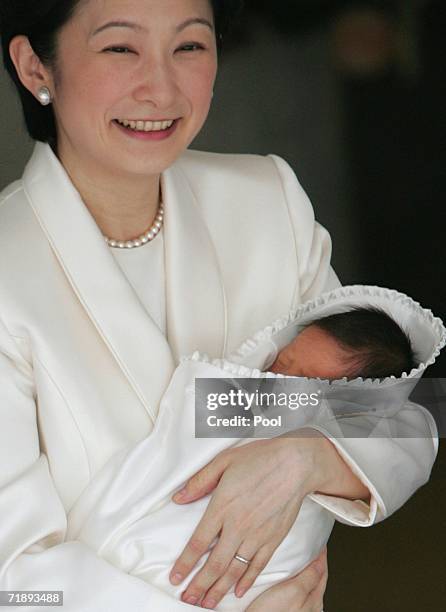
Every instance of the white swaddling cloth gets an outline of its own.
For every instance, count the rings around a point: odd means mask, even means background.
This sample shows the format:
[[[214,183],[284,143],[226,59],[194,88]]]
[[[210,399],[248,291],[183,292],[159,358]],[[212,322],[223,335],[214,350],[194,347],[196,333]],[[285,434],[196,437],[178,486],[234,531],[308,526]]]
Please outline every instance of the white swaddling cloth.
[[[195,378],[277,377],[260,371],[271,364],[280,349],[292,339],[301,326],[314,319],[355,306],[373,305],[381,307],[394,317],[409,333],[416,352],[420,357],[420,366],[403,376],[401,380],[413,379],[414,384],[426,367],[434,361],[446,339],[446,332],[440,321],[409,298],[393,291],[372,287],[347,287],[332,292],[302,306],[248,340],[226,360],[212,360],[198,353],[182,361],[176,370],[160,405],[159,415],[153,432],[138,444],[115,455],[92,481],[69,513],[67,539],[81,540],[116,567],[149,583],[172,596],[172,609],[194,574],[200,569],[206,560],[205,555],[185,582],[177,586],[170,585],[168,577],[173,565],[202,517],[211,496],[186,505],[176,505],[170,498],[194,474],[223,450],[241,442],[233,438],[195,438]],[[230,591],[216,608],[223,612],[245,610],[251,601],[266,589],[303,569],[325,546],[334,522],[332,514],[307,497],[291,530],[253,586],[240,600]],[[396,390],[399,379],[390,378],[382,381],[336,381],[344,390],[360,386]],[[358,517],[369,510],[365,503],[357,501]],[[406,384],[401,386],[402,403],[409,392]],[[302,426],[313,424],[307,416],[303,416]]]

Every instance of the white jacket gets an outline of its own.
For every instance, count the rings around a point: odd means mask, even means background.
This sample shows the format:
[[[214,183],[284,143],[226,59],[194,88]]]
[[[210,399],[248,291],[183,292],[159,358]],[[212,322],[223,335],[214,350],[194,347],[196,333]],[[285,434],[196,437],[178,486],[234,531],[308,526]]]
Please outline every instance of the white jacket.
[[[79,541],[66,541],[66,515],[88,483],[111,456],[148,435],[153,427],[159,404],[180,355],[197,349],[215,356],[226,356],[244,339],[299,303],[339,284],[329,265],[331,244],[327,232],[314,222],[312,208],[289,167],[281,159],[188,152],[162,176],[165,208],[165,255],[168,340],[164,337],[152,321],[119,268],[97,226],[48,145],[38,144],[21,180],[2,192],[0,207],[0,503],[0,589],[42,589],[65,590],[65,611],[171,610],[185,608],[186,603],[172,607],[156,589],[112,566]],[[436,453],[436,440],[425,435],[434,428],[424,412],[411,409],[408,418],[417,438],[359,440],[354,438],[337,440],[337,448],[374,493],[367,524],[392,513],[428,478]],[[355,523],[356,504],[331,498],[322,502],[346,521]]]

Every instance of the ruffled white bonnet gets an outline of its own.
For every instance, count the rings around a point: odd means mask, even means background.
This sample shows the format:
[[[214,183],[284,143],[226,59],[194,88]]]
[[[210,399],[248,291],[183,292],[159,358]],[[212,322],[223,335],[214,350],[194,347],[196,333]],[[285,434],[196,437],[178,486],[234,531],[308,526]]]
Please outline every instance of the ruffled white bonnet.
[[[356,285],[342,287],[322,295],[313,300],[300,305],[286,316],[282,317],[244,342],[235,352],[228,356],[229,361],[260,369],[267,369],[274,361],[279,350],[291,341],[301,329],[316,319],[349,310],[354,307],[373,306],[381,309],[392,317],[409,336],[418,362],[417,367],[403,374],[403,378],[420,376],[428,366],[434,363],[441,350],[446,345],[446,330],[441,320],[405,294],[384,287]],[[389,379],[382,379],[382,384]]]
[[[212,359],[197,352],[189,358],[198,361],[206,361],[226,370],[233,376],[245,377],[282,376],[264,372],[276,358],[278,351],[291,341],[301,329],[316,319],[333,314],[347,311],[354,307],[373,306],[381,309],[391,316],[409,336],[418,362],[417,367],[408,372],[403,373],[401,379],[418,379],[429,365],[433,364],[446,342],[446,330],[441,320],[408,296],[397,291],[376,286],[355,285],[342,287],[321,295],[314,299],[304,303],[247,339],[239,348],[224,359]],[[396,378],[392,376],[384,379],[365,380],[360,377],[354,380],[343,379],[329,382],[332,385],[360,386],[364,389],[364,384],[383,387],[395,384]]]

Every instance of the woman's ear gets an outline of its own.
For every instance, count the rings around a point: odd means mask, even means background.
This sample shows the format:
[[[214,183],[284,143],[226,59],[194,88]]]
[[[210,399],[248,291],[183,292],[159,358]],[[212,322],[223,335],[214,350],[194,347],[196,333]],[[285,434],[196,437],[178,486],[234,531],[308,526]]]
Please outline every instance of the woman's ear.
[[[14,65],[19,78],[22,83],[36,98],[40,89],[44,86],[51,88],[52,80],[49,72],[45,67],[32,48],[28,38],[22,34],[13,38],[10,43],[9,50],[11,59]]]

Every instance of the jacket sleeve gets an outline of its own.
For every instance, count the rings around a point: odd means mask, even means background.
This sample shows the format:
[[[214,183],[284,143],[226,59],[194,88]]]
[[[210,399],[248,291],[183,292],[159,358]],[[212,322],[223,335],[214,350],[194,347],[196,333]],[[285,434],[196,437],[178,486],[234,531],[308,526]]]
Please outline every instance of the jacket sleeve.
[[[20,341],[10,336],[0,320],[0,590],[55,590],[64,592],[64,611],[69,612],[107,612],[169,610],[183,610],[192,607],[176,600],[152,586],[119,570],[96,555],[80,541],[65,541],[67,519],[64,508],[53,483],[48,462],[39,445],[37,404],[31,366],[22,354]]]
[[[371,504],[316,494],[310,496],[313,500],[334,514],[337,519],[348,524],[360,526],[369,526],[389,516],[405,503],[419,487],[427,482],[438,451],[438,437],[435,421],[426,409],[409,402],[392,420],[392,436],[381,435],[377,431],[372,438],[370,420],[361,416],[351,417],[344,421],[340,418],[329,427],[314,426],[331,441],[346,463],[371,492]],[[285,161],[275,156],[271,156],[279,173],[294,231],[300,281],[300,303],[341,286],[330,264],[331,252],[331,242],[327,231],[314,220],[313,210],[294,173]]]

